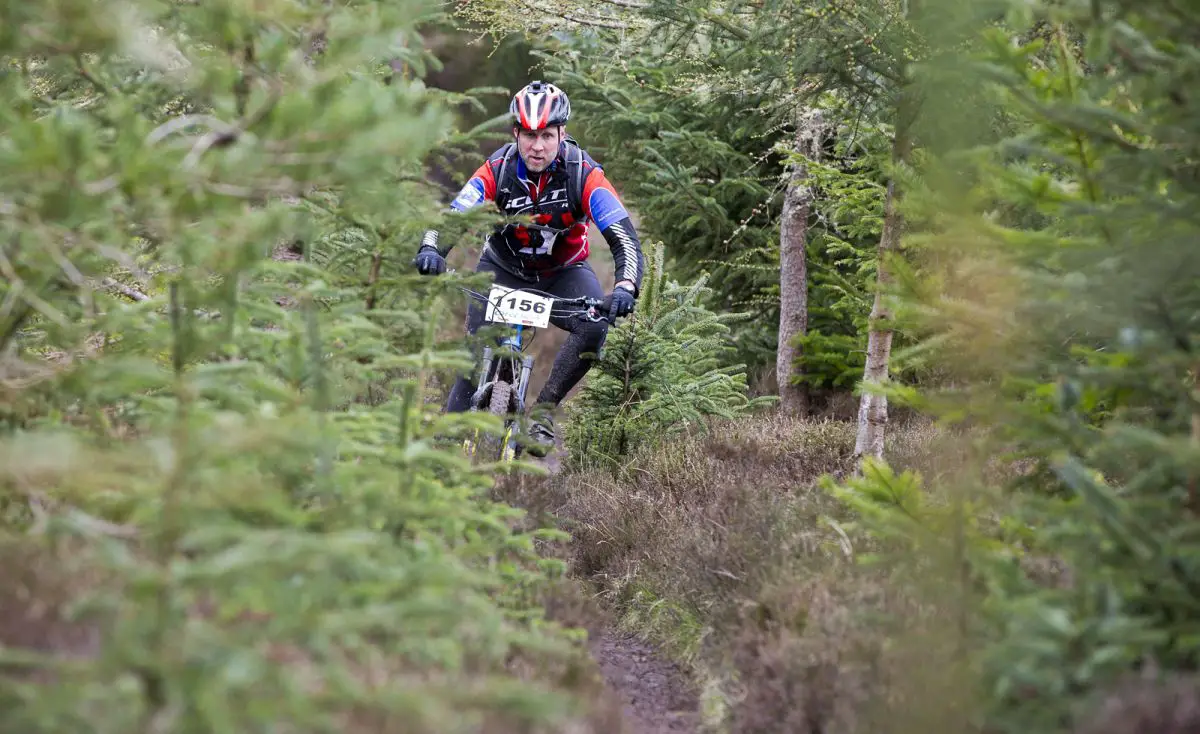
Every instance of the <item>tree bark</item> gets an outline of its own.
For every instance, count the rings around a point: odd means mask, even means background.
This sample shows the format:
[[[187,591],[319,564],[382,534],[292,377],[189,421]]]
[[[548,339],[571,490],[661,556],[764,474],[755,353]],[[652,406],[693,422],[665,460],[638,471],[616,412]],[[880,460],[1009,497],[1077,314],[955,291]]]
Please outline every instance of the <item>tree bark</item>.
[[[807,163],[802,159],[793,166],[782,210],[780,228],[780,320],[778,333],[776,370],[781,412],[804,416],[809,413],[810,404],[807,386],[794,382],[800,372],[796,364],[800,350],[794,342],[807,332],[808,319],[806,246],[807,242],[807,226],[813,200]],[[795,151],[809,160],[815,161],[819,158],[825,131],[825,122],[822,110],[800,109],[797,115]]]
[[[888,416],[887,396],[870,393],[867,388],[884,385],[888,381],[890,356],[893,336],[892,314],[886,300],[886,292],[892,280],[889,265],[890,255],[898,250],[904,222],[899,209],[902,193],[893,176],[888,181],[886,192],[884,221],[877,252],[877,285],[870,317],[866,363],[863,376],[855,451],[855,458],[859,460],[868,456],[878,459],[883,457]],[[908,163],[912,148],[910,133],[912,114],[911,103],[905,95],[898,104],[896,129],[892,149],[893,164],[900,165]]]

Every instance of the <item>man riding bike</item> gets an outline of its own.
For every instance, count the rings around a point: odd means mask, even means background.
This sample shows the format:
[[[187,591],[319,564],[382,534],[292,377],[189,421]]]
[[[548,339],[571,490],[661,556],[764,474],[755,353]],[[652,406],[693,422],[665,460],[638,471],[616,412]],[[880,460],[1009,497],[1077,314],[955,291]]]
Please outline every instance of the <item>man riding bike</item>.
[[[575,318],[553,318],[550,323],[571,333],[555,359],[551,372],[531,412],[528,452],[542,458],[554,447],[554,411],[571,388],[586,374],[595,360],[583,355],[599,353],[610,322],[633,311],[646,262],[632,221],[598,163],[565,134],[571,108],[567,95],[553,84],[533,81],[514,95],[510,107],[514,140],[493,153],[477,170],[449,206],[461,212],[490,200],[509,217],[523,217],[526,223],[505,223],[488,236],[475,271],[493,273],[496,284],[509,288],[536,287],[558,298],[605,298],[598,279],[589,263],[588,222],[594,221],[610,247],[615,263],[615,286],[606,299],[608,321],[591,322]],[[445,256],[452,247],[439,248],[437,230],[426,231],[414,262],[421,275],[438,275],[446,270]],[[469,378],[461,375],[452,388],[445,408],[449,412],[464,412],[476,387]],[[471,303],[466,320],[467,333],[473,336],[484,322],[484,304]]]

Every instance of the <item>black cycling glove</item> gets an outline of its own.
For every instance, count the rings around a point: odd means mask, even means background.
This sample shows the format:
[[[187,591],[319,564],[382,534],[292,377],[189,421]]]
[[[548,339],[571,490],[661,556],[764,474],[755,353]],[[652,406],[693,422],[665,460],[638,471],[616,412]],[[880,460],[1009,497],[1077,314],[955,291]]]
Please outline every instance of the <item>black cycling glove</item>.
[[[628,315],[634,310],[635,300],[633,293],[626,289],[621,287],[616,287],[612,292],[608,298],[608,318],[610,322],[615,321],[615,319]]]
[[[445,272],[446,268],[446,262],[444,257],[440,253],[436,247],[424,245],[419,250],[414,262],[418,271],[422,275],[439,275]]]

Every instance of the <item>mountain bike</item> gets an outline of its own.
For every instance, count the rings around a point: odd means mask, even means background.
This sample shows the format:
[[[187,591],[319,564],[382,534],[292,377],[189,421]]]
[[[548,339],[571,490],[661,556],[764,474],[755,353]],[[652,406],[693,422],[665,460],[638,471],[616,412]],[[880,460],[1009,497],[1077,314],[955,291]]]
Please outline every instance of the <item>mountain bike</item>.
[[[606,320],[607,300],[588,297],[563,299],[535,289],[512,289],[496,285],[485,295],[466,288],[461,289],[470,296],[486,304],[484,321],[509,326],[507,333],[500,337],[496,346],[484,348],[476,383],[477,387],[470,400],[470,409],[485,411],[504,420],[504,429],[499,440],[478,432],[463,443],[468,457],[476,460],[492,457],[501,462],[511,461],[519,457],[522,451],[518,436],[521,430],[519,417],[525,415],[526,395],[535,359],[525,351],[534,339],[536,329],[549,327],[550,318],[567,316],[595,322]]]

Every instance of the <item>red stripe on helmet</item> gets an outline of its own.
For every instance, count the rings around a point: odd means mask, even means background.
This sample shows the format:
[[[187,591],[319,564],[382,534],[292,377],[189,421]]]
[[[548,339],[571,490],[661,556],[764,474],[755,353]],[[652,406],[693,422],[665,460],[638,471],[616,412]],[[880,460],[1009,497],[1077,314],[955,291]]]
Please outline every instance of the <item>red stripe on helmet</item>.
[[[518,107],[519,121],[521,126],[527,129],[530,127],[529,121],[529,117],[526,111],[527,104],[529,100],[526,95],[522,95],[518,102],[517,109]]]

